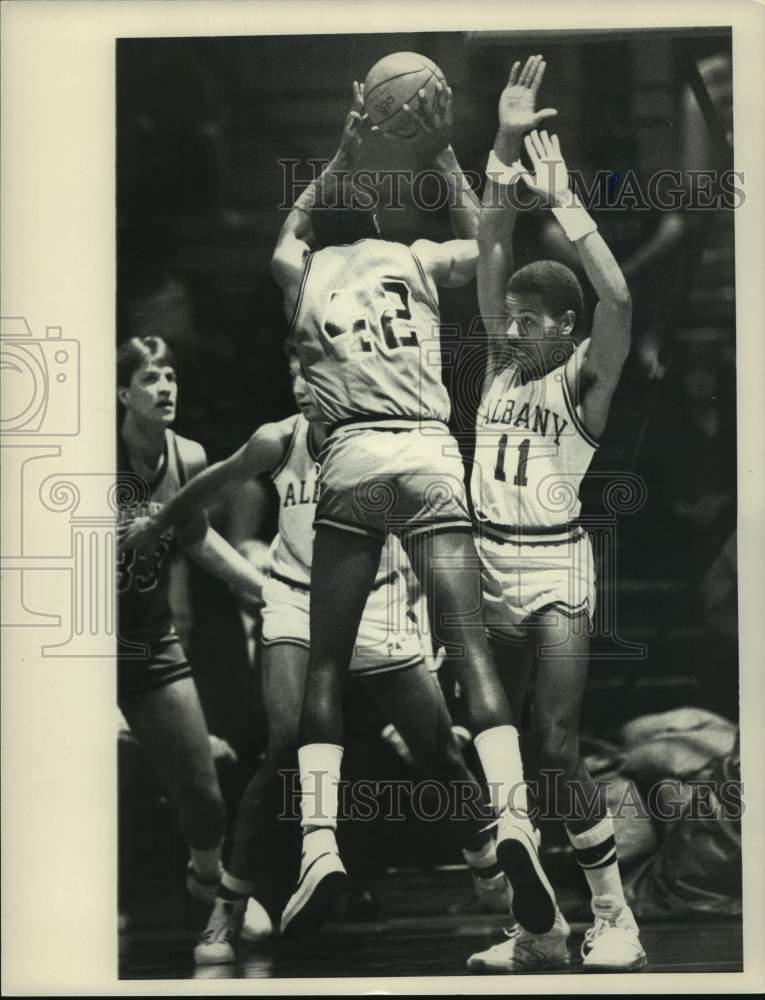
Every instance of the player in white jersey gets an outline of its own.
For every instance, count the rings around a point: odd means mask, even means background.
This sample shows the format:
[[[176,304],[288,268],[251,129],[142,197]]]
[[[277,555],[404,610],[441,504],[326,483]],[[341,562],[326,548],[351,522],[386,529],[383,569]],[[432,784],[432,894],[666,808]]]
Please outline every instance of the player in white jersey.
[[[584,967],[591,969],[629,970],[646,964],[635,921],[624,897],[616,856],[613,822],[579,753],[578,727],[588,668],[590,624],[596,602],[590,540],[579,522],[579,488],[605,426],[611,400],[630,347],[631,301],[625,279],[592,219],[572,194],[558,139],[536,128],[549,111],[534,113],[535,98],[545,67],[541,56],[514,66],[499,105],[500,126],[489,162],[479,232],[478,288],[481,311],[489,339],[488,368],[477,422],[475,464],[471,485],[479,550],[484,567],[488,627],[496,640],[525,636],[535,656],[534,723],[538,738],[541,774],[557,775],[554,801],[590,887],[595,921],[583,944]],[[578,280],[568,268],[551,261],[538,261],[513,273],[512,236],[517,204],[531,193],[551,209],[575,248],[598,298],[589,337],[576,344],[583,297]],[[560,917],[547,935],[535,935],[523,930],[508,941],[470,959],[467,968],[478,971],[520,970],[565,962],[567,927]],[[511,680],[517,657],[507,646],[503,657]],[[523,139],[532,170],[525,170],[518,160]]]
[[[141,522],[130,533],[130,545],[147,548],[172,524],[214,504],[222,492],[268,471],[277,490],[279,503],[278,532],[271,546],[268,576],[263,585],[262,680],[268,735],[266,758],[244,793],[238,810],[231,853],[209,921],[194,952],[198,965],[234,961],[236,940],[242,930],[246,903],[278,854],[277,844],[288,832],[276,817],[285,810],[285,775],[295,768],[299,720],[309,656],[309,593],[320,452],[327,430],[295,357],[289,362],[294,394],[301,412],[280,422],[262,426],[233,456],[204,470],[155,517]],[[385,718],[392,723],[424,771],[470,806],[454,817],[451,829],[473,874],[476,892],[483,902],[494,906],[504,898],[504,877],[497,869],[492,836],[487,829],[481,789],[464,763],[437,680],[427,668],[418,629],[410,614],[404,554],[397,539],[390,538],[384,549],[356,636],[350,669],[363,683]],[[261,905],[251,903],[244,932],[251,941],[257,936],[256,925],[271,927]]]
[[[363,92],[354,84],[355,107],[348,116],[340,148],[320,178],[303,193],[285,221],[273,256],[273,273],[284,293],[285,311],[291,322],[291,340],[330,432],[322,452],[322,476],[311,577],[311,650],[301,724],[300,764],[303,853],[298,884],[281,917],[284,934],[305,933],[319,926],[329,911],[328,901],[346,877],[336,844],[337,793],[343,749],[342,690],[363,608],[374,581],[386,536],[398,534],[432,607],[440,641],[461,652],[459,677],[476,746],[499,816],[496,857],[513,884],[515,916],[532,931],[548,931],[555,917],[552,891],[540,864],[533,830],[528,818],[517,731],[482,628],[480,582],[471,565],[475,558],[458,446],[447,428],[451,404],[441,380],[438,288],[464,285],[475,273],[478,204],[443,133],[450,114],[450,94],[439,87],[433,107],[421,92],[416,126],[429,131],[428,144],[450,191],[453,224],[461,238],[440,244],[418,239],[411,248],[380,239],[373,213],[359,209],[351,182],[341,176],[352,167],[363,139]]]

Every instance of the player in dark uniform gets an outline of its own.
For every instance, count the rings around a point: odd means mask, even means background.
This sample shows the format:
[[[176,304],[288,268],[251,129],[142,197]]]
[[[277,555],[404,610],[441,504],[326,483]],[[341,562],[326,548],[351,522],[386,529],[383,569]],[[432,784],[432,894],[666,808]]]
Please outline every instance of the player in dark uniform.
[[[132,731],[170,789],[177,808],[180,827],[191,854],[187,882],[188,891],[203,902],[213,901],[219,878],[225,811],[210,748],[208,731],[186,657],[173,624],[168,595],[170,561],[178,544],[197,562],[240,591],[259,597],[260,579],[248,562],[211,529],[203,513],[164,533],[150,552],[142,553],[120,545],[117,567],[119,629],[118,652],[118,704]],[[157,512],[179,491],[187,480],[207,464],[203,447],[169,430],[175,416],[177,393],[174,358],[166,343],[159,337],[131,338],[119,348],[117,359],[117,391],[122,410],[118,436],[118,536],[136,520]]]

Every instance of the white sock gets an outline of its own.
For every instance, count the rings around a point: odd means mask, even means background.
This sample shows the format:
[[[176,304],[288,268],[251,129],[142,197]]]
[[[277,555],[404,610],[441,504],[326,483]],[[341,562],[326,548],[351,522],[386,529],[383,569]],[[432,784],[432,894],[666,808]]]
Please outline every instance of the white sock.
[[[211,881],[219,879],[221,868],[221,858],[222,844],[213,848],[201,850],[199,849],[190,848],[191,861],[194,870],[204,881]]]
[[[497,864],[496,849],[494,838],[492,837],[480,848],[476,850],[463,849],[462,852],[464,858],[469,867],[477,869],[489,868]]]
[[[567,834],[575,852],[576,858],[586,877],[593,898],[608,896],[614,897],[618,904],[626,905],[618,864],[612,816],[608,815],[591,828],[579,833],[572,833],[567,827]]]
[[[232,875],[226,870],[224,870],[221,879],[221,885],[231,892],[243,897],[249,897],[255,884],[251,881],[240,879]]]
[[[340,746],[323,743],[302,745],[298,751],[298,759],[301,788],[301,826],[305,832],[306,827],[328,828],[336,831],[338,806],[338,788],[343,750]]]
[[[492,798],[492,803],[498,815],[508,808],[512,811],[528,812],[526,785],[523,778],[523,770],[517,729],[511,725],[501,725],[483,731],[474,738],[474,744],[480,760]]]

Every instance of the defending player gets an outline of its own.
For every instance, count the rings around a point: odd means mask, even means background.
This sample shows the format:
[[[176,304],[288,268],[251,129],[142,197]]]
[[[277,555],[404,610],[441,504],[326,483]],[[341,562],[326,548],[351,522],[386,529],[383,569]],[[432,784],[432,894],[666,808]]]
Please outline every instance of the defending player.
[[[517,732],[483,632],[480,581],[469,567],[475,555],[458,448],[446,425],[451,409],[440,367],[438,287],[461,286],[474,275],[477,247],[471,238],[438,244],[418,239],[411,248],[379,239],[374,214],[354,206],[353,189],[340,178],[352,167],[363,136],[362,91],[354,84],[355,106],[348,117],[340,148],[321,178],[303,193],[283,225],[273,257],[273,273],[283,292],[291,339],[330,433],[322,451],[322,478],[311,577],[311,649],[301,723],[300,767],[303,852],[298,885],[282,916],[282,932],[295,935],[318,927],[329,911],[329,901],[346,876],[336,845],[337,788],[343,751],[342,690],[363,608],[373,583],[386,537],[398,533],[424,590],[432,599],[439,638],[465,653],[460,676],[476,747],[500,815],[496,856],[513,884],[515,917],[531,931],[548,931],[554,921],[554,896],[540,864],[527,809]],[[455,194],[470,191],[450,148],[444,141],[435,159]],[[437,111],[420,106],[434,140],[444,120],[449,96],[439,91]],[[328,207],[330,193],[339,207]],[[456,226],[465,220],[453,213]]]
[[[626,282],[594,222],[573,196],[557,137],[534,128],[550,111],[533,113],[534,99],[545,67],[540,55],[521,68],[516,62],[500,101],[500,126],[489,162],[479,233],[478,287],[480,307],[489,339],[489,364],[478,421],[471,491],[477,519],[478,547],[485,569],[486,624],[493,639],[501,643],[524,637],[537,655],[534,701],[541,770],[558,773],[563,780],[556,786],[558,810],[591,890],[595,925],[586,932],[582,952],[587,969],[629,970],[646,964],[634,918],[624,898],[616,856],[613,824],[577,749],[579,717],[587,677],[590,626],[595,606],[594,560],[588,535],[576,520],[580,511],[579,488],[605,426],[611,400],[630,347],[631,303]],[[590,336],[577,344],[578,322],[582,312],[582,291],[572,271],[552,261],[538,261],[513,273],[512,236],[517,201],[508,196],[510,186],[517,183],[516,200],[533,194],[547,201],[567,237],[573,242],[598,297]],[[566,923],[559,917],[549,934],[536,935],[522,929],[506,942],[471,958],[467,968],[478,971],[517,970],[566,962]],[[524,132],[531,129],[524,142],[532,167],[530,174],[517,161]],[[512,668],[514,653],[505,646],[504,662]],[[582,803],[596,803],[588,813]]]
[[[166,343],[159,337],[132,338],[119,348],[117,356],[118,399],[124,410],[118,436],[118,483],[120,551],[117,568],[119,629],[118,660],[118,703],[126,721],[160,774],[177,805],[180,829],[192,853],[187,878],[188,892],[205,903],[214,899],[220,876],[221,846],[224,830],[224,809],[203,714],[186,656],[173,625],[168,597],[169,564],[178,543],[195,561],[242,592],[259,593],[260,582],[248,562],[210,528],[204,515],[189,518],[175,530],[170,526],[155,537],[142,553],[125,541],[133,522],[161,509],[207,463],[202,446],[176,434],[169,428],[175,418],[177,387],[174,358]]]
[[[326,438],[326,429],[294,355],[289,361],[294,395],[301,412],[278,423],[263,425],[237,453],[201,473],[158,514],[135,527],[130,541],[143,548],[179,518],[214,504],[222,491],[268,471],[279,494],[278,532],[271,546],[269,575],[263,590],[263,692],[269,732],[266,758],[244,793],[238,811],[231,855],[209,922],[194,951],[197,964],[233,962],[248,898],[258,889],[257,869],[270,864],[275,854],[275,841],[285,836],[277,817],[284,810],[285,792],[280,773],[295,768],[298,743],[298,729],[309,656],[309,594],[313,541],[313,524],[318,494],[318,454]],[[398,542],[391,537],[385,547],[354,645],[350,671],[362,680],[385,718],[394,725],[413,754],[429,775],[478,804],[482,793],[465,764],[451,730],[451,721],[439,688],[425,664],[419,635],[409,613],[407,587],[401,562],[405,557]],[[451,829],[472,872],[479,899],[504,894],[504,877],[498,877],[492,836],[476,816],[466,812],[464,819],[456,816]],[[251,941],[256,935],[245,927],[245,934]]]

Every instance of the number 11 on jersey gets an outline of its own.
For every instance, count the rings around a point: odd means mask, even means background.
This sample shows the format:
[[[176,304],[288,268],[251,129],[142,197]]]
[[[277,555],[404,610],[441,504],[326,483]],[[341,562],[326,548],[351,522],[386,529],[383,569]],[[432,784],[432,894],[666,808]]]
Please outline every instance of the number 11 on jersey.
[[[513,480],[513,484],[520,487],[525,487],[527,483],[526,471],[530,444],[530,438],[522,441],[518,447],[518,457],[516,471]],[[494,473],[496,480],[506,482],[505,463],[508,440],[508,434],[503,434],[499,437],[497,456]]]

